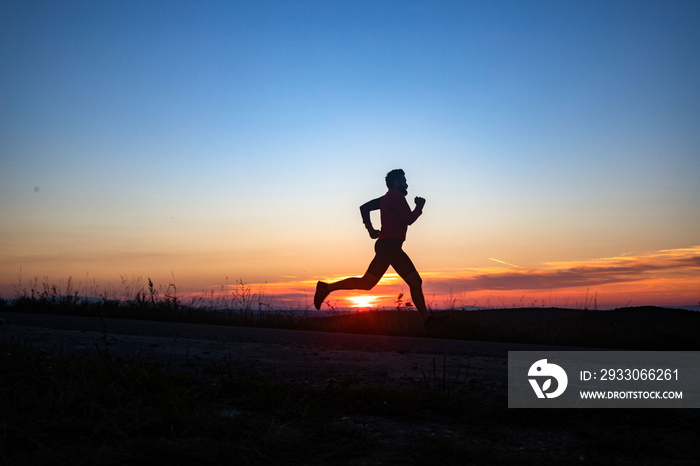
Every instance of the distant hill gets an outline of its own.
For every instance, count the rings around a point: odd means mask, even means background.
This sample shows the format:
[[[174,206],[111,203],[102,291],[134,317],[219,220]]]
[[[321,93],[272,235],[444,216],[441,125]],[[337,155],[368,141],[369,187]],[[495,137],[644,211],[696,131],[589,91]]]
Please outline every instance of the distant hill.
[[[700,313],[686,310],[655,307],[634,307],[605,311],[591,311],[555,308],[536,308],[498,309],[475,311],[451,311],[448,324],[432,332],[430,336],[441,338],[590,347],[644,350],[700,350]],[[403,311],[369,312],[340,316],[310,319],[302,326],[317,330],[420,336],[426,335],[416,314]]]

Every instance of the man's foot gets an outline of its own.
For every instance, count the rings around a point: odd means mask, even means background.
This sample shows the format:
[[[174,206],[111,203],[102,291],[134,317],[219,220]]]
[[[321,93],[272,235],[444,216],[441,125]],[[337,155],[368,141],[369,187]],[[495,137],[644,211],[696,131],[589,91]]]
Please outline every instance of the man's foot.
[[[438,316],[432,313],[431,313],[429,317],[424,322],[424,327],[426,331],[430,331],[446,323],[449,318],[448,314]]]
[[[314,300],[314,306],[319,311],[322,304],[330,292],[329,292],[327,283],[318,280]]]

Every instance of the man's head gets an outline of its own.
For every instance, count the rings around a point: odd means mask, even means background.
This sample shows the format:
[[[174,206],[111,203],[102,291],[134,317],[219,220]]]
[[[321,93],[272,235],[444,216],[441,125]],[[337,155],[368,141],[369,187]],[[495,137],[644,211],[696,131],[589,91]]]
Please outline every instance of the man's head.
[[[404,171],[401,169],[395,169],[387,173],[385,180],[388,188],[396,190],[400,192],[406,197],[408,190],[407,192],[408,186],[406,180]]]

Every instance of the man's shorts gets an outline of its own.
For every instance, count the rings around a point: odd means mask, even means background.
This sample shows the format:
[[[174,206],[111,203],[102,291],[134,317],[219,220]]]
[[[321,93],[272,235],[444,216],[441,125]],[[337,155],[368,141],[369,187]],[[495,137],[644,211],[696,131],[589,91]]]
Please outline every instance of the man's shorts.
[[[379,278],[381,278],[388,269],[390,265],[404,280],[412,274],[417,272],[416,268],[407,254],[402,249],[403,240],[396,238],[390,238],[386,239],[378,239],[375,243],[375,256],[368,268],[367,273]]]

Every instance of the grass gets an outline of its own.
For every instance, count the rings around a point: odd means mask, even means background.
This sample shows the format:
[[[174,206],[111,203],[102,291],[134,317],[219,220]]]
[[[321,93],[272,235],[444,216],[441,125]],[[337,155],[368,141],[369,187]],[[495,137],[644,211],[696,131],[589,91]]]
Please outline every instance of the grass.
[[[614,464],[694,464],[700,451],[695,437],[700,423],[700,415],[693,410],[507,410],[504,396],[464,385],[446,393],[437,385],[400,389],[374,387],[348,388],[338,385],[320,388],[265,378],[255,374],[233,371],[228,367],[209,367],[201,374],[192,374],[167,367],[144,364],[136,358],[118,358],[106,353],[96,358],[78,358],[38,351],[13,341],[0,343],[0,463],[8,465],[128,465],[161,463],[174,464],[483,464],[495,465]]]

